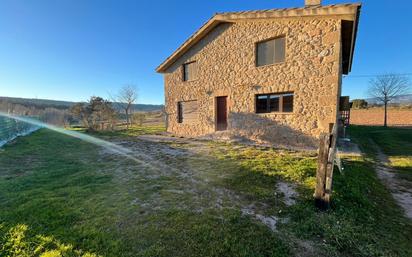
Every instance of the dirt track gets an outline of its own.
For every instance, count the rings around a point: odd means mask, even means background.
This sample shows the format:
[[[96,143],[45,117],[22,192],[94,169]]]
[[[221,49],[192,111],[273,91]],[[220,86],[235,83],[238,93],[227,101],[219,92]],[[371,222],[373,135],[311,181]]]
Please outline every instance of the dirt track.
[[[404,210],[405,214],[408,218],[412,219],[412,189],[409,182],[402,181],[396,177],[396,173],[394,171],[389,165],[389,161],[388,156],[384,154],[377,144],[373,141],[369,142],[373,145],[377,152],[377,156],[379,163],[376,164],[376,170],[378,176],[388,188],[392,194],[394,198],[398,203]],[[405,182],[408,186],[405,186]]]
[[[380,109],[353,110],[355,109],[351,109],[351,116],[350,120],[351,124],[356,125],[383,125],[384,114],[384,110],[379,108]],[[388,109],[388,125],[393,126],[412,126],[412,110],[396,110]]]

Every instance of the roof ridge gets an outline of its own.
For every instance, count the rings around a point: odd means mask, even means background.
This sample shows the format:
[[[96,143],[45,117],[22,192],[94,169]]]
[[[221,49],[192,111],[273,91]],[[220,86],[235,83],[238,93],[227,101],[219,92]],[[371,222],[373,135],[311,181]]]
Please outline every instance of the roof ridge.
[[[362,4],[360,3],[346,3],[342,4],[332,4],[328,5],[312,6],[295,7],[285,8],[276,8],[266,9],[246,10],[239,11],[219,12],[215,12],[214,15],[219,15],[236,14],[255,13],[262,13],[278,11],[284,11],[300,9],[318,9],[334,7],[351,6],[358,6]]]

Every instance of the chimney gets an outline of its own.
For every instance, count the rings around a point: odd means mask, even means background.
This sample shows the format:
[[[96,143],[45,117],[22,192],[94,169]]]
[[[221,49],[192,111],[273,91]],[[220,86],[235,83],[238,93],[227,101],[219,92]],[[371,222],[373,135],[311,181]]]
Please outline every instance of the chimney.
[[[305,7],[309,7],[320,6],[321,4],[321,0],[305,0]]]

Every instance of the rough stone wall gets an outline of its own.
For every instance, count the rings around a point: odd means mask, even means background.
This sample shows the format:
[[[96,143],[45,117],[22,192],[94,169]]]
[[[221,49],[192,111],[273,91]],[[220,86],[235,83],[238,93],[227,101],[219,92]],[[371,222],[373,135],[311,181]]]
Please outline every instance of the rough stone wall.
[[[260,142],[296,146],[314,146],[320,133],[329,130],[329,123],[335,123],[337,118],[338,99],[340,94],[341,74],[341,36],[341,17],[302,17],[271,20],[251,20],[222,24],[217,27],[169,67],[165,75],[165,106],[168,117],[168,131],[180,136],[199,136],[215,132],[215,100],[217,96],[228,96],[228,129],[227,133]],[[260,67],[255,66],[255,44],[260,41],[280,36],[286,35],[286,62]],[[294,113],[279,113],[257,114],[255,110],[255,94],[290,92],[294,91]],[[197,122],[190,124],[177,123],[177,101],[197,100],[199,104],[199,116]],[[196,80],[183,82],[182,64],[191,61],[197,61],[198,75]]]

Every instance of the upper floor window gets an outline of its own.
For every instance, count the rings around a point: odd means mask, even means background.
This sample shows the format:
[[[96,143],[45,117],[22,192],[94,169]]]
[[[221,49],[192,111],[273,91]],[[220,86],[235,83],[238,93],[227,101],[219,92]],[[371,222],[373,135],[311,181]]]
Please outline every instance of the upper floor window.
[[[283,112],[293,112],[293,100],[294,94],[290,92],[291,93],[271,94],[256,95],[256,113],[260,113]]]
[[[190,81],[196,79],[197,75],[197,64],[194,60],[193,62],[191,62],[183,64],[183,81]]]
[[[284,62],[285,58],[285,49],[286,39],[283,35],[283,37],[280,37],[260,42],[259,41],[256,45],[256,66],[262,66],[267,65]]]

